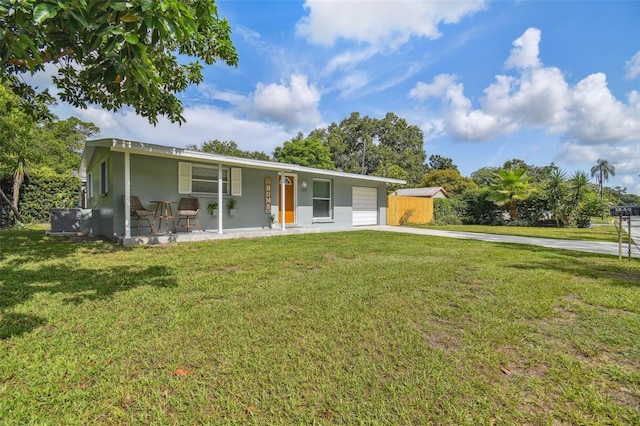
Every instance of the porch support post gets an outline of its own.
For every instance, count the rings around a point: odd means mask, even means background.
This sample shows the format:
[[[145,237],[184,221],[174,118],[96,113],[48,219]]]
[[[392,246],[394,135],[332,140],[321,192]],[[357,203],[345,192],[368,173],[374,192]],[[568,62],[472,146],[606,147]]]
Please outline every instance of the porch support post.
[[[218,207],[218,234],[223,234],[223,218],[222,220],[224,210],[223,207],[223,184],[222,179],[223,181],[222,165],[220,162],[218,165],[218,201],[217,199]]]
[[[284,170],[281,174],[280,179],[281,185],[280,189],[281,199],[279,202],[281,210],[281,227],[283,231],[286,229],[285,212],[286,208],[284,207],[286,206],[285,199],[286,199],[285,192],[286,187],[285,182],[286,176]]]
[[[124,204],[125,216],[125,227],[124,238],[127,239],[131,238],[131,232],[130,228],[131,222],[130,193],[131,195],[130,182],[130,153],[126,150],[124,153],[124,172],[125,186],[124,190],[125,200]]]

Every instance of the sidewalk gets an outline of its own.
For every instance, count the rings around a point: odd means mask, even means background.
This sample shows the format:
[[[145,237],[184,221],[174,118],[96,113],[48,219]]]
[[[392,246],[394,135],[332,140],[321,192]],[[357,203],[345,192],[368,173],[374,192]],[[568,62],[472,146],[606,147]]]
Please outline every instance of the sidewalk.
[[[376,226],[374,227],[364,227],[359,229],[368,229],[380,231],[404,233],[464,239],[469,239],[492,242],[526,244],[558,249],[572,250],[618,256],[619,252],[619,243],[585,241],[567,240],[543,238],[500,235],[467,232],[451,231],[395,226]],[[637,248],[632,243],[632,258],[640,258],[640,253]],[[628,247],[625,240],[622,246],[622,254],[623,258],[628,257]]]

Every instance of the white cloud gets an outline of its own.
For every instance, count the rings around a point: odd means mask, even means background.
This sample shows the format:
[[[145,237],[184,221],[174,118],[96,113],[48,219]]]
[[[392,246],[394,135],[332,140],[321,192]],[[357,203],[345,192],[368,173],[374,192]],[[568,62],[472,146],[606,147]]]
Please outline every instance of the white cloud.
[[[118,128],[119,124],[117,120],[116,114],[95,106],[89,106],[87,109],[73,108],[73,114],[83,121],[92,123],[99,127],[103,134],[105,130],[109,129],[109,130]]]
[[[83,120],[92,122],[102,129],[97,138],[120,138],[176,147],[183,147],[189,144],[200,144],[210,139],[229,140],[235,141],[241,149],[262,151],[270,155],[274,148],[296,135],[297,131],[287,129],[281,125],[242,118],[237,113],[207,105],[186,107],[183,114],[187,121],[181,126],[161,117],[155,127],[149,124],[146,118],[138,115],[130,108],[125,108],[116,113],[109,112],[97,107],[90,107],[86,109],[71,108],[66,104],[60,104],[54,111],[61,117],[76,116]]]
[[[336,1],[306,0],[304,6],[310,14],[297,23],[297,34],[314,43],[330,46],[340,39],[350,40],[371,45],[396,47],[405,43],[413,36],[434,39],[440,36],[438,25],[456,23],[466,16],[483,9],[486,2],[479,0],[448,2],[400,1]]]
[[[614,144],[604,145],[590,145],[586,146],[575,142],[566,142],[561,146],[557,158],[570,164],[581,165],[586,170],[595,164],[599,158],[605,158],[616,167],[616,177],[621,178],[626,185],[633,181],[637,182],[640,189],[640,181],[638,177],[640,173],[640,144],[632,144],[618,145]]]
[[[433,119],[427,121],[420,125],[421,130],[423,131],[425,140],[429,141],[435,138],[444,133],[446,128],[446,124],[444,120],[440,119]]]
[[[306,75],[292,74],[289,85],[272,83],[268,84],[258,83],[255,91],[251,96],[247,107],[250,117],[262,120],[267,120],[290,127],[309,127],[321,122],[321,116],[318,110],[321,94],[315,86],[309,84]]]
[[[519,69],[540,67],[539,52],[539,45],[541,37],[541,30],[534,28],[528,28],[524,34],[513,42],[514,49],[513,47],[505,64],[506,68],[517,68]]]
[[[640,51],[638,51],[630,60],[625,63],[625,67],[627,71],[625,77],[628,81],[634,79],[640,75]]]
[[[202,83],[195,88],[198,93],[200,98],[206,100],[216,100],[226,102],[233,105],[238,105],[246,101],[246,96],[232,91],[219,90],[216,86],[211,84]]]
[[[621,142],[640,141],[640,111],[617,100],[608,89],[605,74],[597,73],[589,76],[578,83],[572,90],[572,100],[570,129],[567,133],[568,137],[576,140],[583,144],[604,144],[614,142]]]
[[[457,79],[457,76],[452,74],[441,74],[433,77],[433,82],[429,84],[418,82],[414,88],[409,93],[410,98],[421,100],[425,100],[434,97],[439,98],[445,95],[450,87],[454,85]]]
[[[376,49],[369,48],[357,51],[348,51],[335,56],[328,62],[323,71],[326,74],[330,74],[337,70],[349,70],[354,68],[359,63],[368,60],[377,53]]]
[[[633,90],[628,94],[627,98],[629,106],[636,109],[636,110],[640,111],[640,92]]]
[[[419,82],[409,93],[410,97],[420,100],[438,96],[448,107],[444,115],[447,131],[457,138],[464,140],[489,140],[527,128],[543,129],[549,133],[561,133],[566,141],[571,142],[564,149],[564,155],[578,155],[573,146],[598,145],[633,142],[640,142],[640,94],[634,90],[628,96],[628,104],[621,102],[612,95],[607,86],[605,74],[598,73],[588,76],[571,88],[561,71],[554,67],[543,67],[538,57],[539,53],[540,31],[530,27],[515,43],[504,66],[518,71],[516,76],[497,75],[495,82],[484,90],[484,96],[479,99],[480,108],[473,108],[471,100],[464,95],[464,85],[448,74],[437,75],[431,84]],[[579,155],[590,155],[596,160],[599,156],[594,149],[592,154],[585,151]]]
[[[563,128],[566,121],[570,90],[560,70],[556,68],[539,68],[523,72],[519,78],[505,76],[496,76],[496,82],[485,89],[485,97],[481,99],[483,110],[488,114],[498,117],[503,117],[504,121],[517,126],[546,127],[551,131]]]
[[[370,74],[362,71],[355,71],[337,80],[330,89],[331,90],[335,89],[340,91],[340,98],[346,98],[358,92],[369,84],[371,80]]]

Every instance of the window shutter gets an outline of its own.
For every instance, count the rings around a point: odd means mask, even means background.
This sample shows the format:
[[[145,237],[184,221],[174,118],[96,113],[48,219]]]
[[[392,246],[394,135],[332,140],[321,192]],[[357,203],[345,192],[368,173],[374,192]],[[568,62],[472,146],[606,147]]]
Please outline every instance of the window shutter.
[[[191,163],[183,162],[178,162],[178,194],[191,194],[192,190],[191,183]]]
[[[242,196],[242,168],[231,168],[231,196]]]

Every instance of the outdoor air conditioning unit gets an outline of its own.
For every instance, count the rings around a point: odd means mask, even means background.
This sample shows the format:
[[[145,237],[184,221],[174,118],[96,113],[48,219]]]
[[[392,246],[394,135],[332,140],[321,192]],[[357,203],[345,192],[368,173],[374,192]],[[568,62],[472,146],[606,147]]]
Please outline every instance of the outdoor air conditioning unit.
[[[82,226],[82,209],[78,208],[51,208],[51,233],[80,233],[83,231]]]

